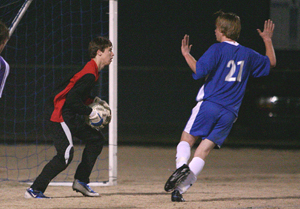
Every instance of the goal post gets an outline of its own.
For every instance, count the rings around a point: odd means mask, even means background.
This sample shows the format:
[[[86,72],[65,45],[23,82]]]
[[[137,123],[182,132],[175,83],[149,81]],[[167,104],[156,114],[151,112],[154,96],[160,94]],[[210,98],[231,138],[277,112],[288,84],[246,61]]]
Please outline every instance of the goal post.
[[[11,37],[11,36],[19,23],[27,10],[32,2],[34,0],[26,0],[22,6],[14,19],[11,24],[11,25],[9,29],[9,37]]]
[[[118,39],[117,41],[118,35],[118,0],[109,0],[109,38],[113,44],[113,48],[114,56],[113,60],[109,67],[109,100],[113,116],[114,115],[117,117],[112,117],[111,123],[109,125],[109,184],[114,185],[118,184],[117,183],[117,126],[117,119],[118,113],[117,98],[118,78],[117,80],[118,72]]]
[[[21,20],[25,13],[29,7],[33,0],[26,0],[15,17],[12,22],[9,28],[9,38],[10,38],[17,26]],[[0,50],[0,55],[1,53],[4,48],[3,46],[2,50]],[[4,43],[4,46],[6,45],[8,40]]]
[[[114,57],[112,62],[109,66],[109,103],[111,110],[112,114],[112,118],[109,127],[109,137],[108,144],[109,142],[108,151],[109,158],[108,162],[109,172],[108,171],[109,178],[107,182],[90,182],[89,185],[92,186],[112,186],[117,184],[117,124],[117,94],[118,82],[117,78],[118,72],[118,40],[117,42],[118,34],[118,0],[109,0],[109,39],[113,45],[113,49]],[[72,186],[72,182],[52,182],[48,185],[55,186]]]
[[[117,40],[118,0],[112,0],[63,0],[59,1],[37,0],[2,0],[0,4],[0,19],[15,31],[1,54],[9,64],[11,70],[0,103],[0,152],[0,181],[16,181],[26,183],[32,183],[46,164],[57,154],[52,142],[47,136],[43,113],[47,99],[61,79],[68,75],[70,71],[83,67],[89,61],[88,50],[88,44],[95,36],[104,36],[110,39],[113,45],[114,58],[111,64],[100,71],[99,82],[92,93],[109,102],[112,112],[112,120],[108,127],[104,128],[103,132],[108,140],[98,158],[90,177],[90,186],[109,186],[117,184],[117,106],[118,44]],[[79,140],[74,138],[74,156],[72,162],[65,170],[52,180],[49,185],[56,186],[68,186],[72,185],[76,169],[80,162],[84,144]],[[17,16],[23,20],[16,21]],[[27,9],[26,13],[19,11]]]

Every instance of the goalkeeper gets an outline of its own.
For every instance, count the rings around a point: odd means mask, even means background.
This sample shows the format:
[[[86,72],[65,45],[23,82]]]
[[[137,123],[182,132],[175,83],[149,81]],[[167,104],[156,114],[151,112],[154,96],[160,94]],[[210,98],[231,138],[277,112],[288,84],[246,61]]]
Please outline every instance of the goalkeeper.
[[[8,76],[10,68],[8,64],[1,55],[0,58],[0,98],[2,97],[2,93],[6,82],[6,80]],[[9,31],[6,25],[1,21],[0,22],[0,53],[1,53],[5,45],[9,38]]]
[[[112,43],[106,38],[102,37],[98,37],[89,42],[89,54],[91,59],[82,70],[73,73],[54,90],[54,98],[51,102],[50,106],[46,108],[45,112],[49,115],[50,119],[49,124],[45,127],[50,127],[49,136],[53,139],[57,154],[46,164],[41,173],[35,180],[31,186],[25,191],[25,198],[48,198],[44,193],[50,181],[66,168],[72,161],[74,151],[73,144],[73,138],[76,137],[85,142],[85,147],[82,156],[82,160],[77,167],[72,188],[76,191],[81,193],[85,196],[99,196],[99,194],[91,189],[88,184],[90,175],[97,158],[101,153],[105,139],[101,131],[99,131],[86,124],[82,116],[89,116],[91,125],[96,126],[101,126],[103,122],[103,118],[88,105],[94,101],[102,101],[97,97],[95,98],[90,96],[92,90],[97,83],[99,77],[99,73],[103,68],[111,63],[114,55],[112,51]]]

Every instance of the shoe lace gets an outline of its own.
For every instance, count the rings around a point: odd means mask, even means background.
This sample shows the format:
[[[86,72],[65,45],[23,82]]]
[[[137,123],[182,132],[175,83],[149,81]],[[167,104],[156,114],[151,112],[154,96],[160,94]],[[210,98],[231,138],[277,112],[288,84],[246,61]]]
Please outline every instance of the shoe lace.
[[[87,183],[86,186],[90,192],[95,193]]]
[[[80,181],[78,182],[81,184],[89,190],[90,192],[95,193],[88,184]]]
[[[37,197],[46,197],[41,191],[37,191],[37,190],[30,189],[29,191]]]

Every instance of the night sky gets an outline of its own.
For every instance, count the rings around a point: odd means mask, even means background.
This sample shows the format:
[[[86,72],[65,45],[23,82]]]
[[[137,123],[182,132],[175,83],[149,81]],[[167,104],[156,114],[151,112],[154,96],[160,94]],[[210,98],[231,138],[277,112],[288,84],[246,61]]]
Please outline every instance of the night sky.
[[[238,42],[243,45],[252,48],[260,53],[264,53],[264,45],[256,30],[258,28],[263,29],[264,20],[269,19],[269,1],[261,0],[230,0],[226,1],[216,0],[196,0],[192,1],[174,0],[145,0],[141,1],[129,0],[118,2],[119,14],[119,53],[118,57],[120,66],[187,66],[181,55],[180,47],[182,37],[186,34],[190,34],[190,43],[193,44],[192,53],[197,60],[207,49],[211,45],[216,42],[214,32],[215,27],[214,24],[215,18],[214,13],[220,10],[227,12],[233,12],[241,17],[242,27],[241,35]]]

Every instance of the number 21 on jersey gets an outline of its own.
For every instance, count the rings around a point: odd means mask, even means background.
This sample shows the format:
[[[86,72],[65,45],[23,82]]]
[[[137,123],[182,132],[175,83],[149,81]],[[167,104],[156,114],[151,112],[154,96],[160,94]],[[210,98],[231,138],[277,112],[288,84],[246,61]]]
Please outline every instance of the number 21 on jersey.
[[[227,67],[231,69],[230,70],[225,79],[225,81],[232,82],[236,81],[241,82],[242,73],[244,64],[244,61],[239,61],[236,63],[235,64],[234,60],[230,60],[227,64]],[[239,69],[237,77],[234,77],[235,71],[236,73],[237,68],[239,68],[238,71]]]

